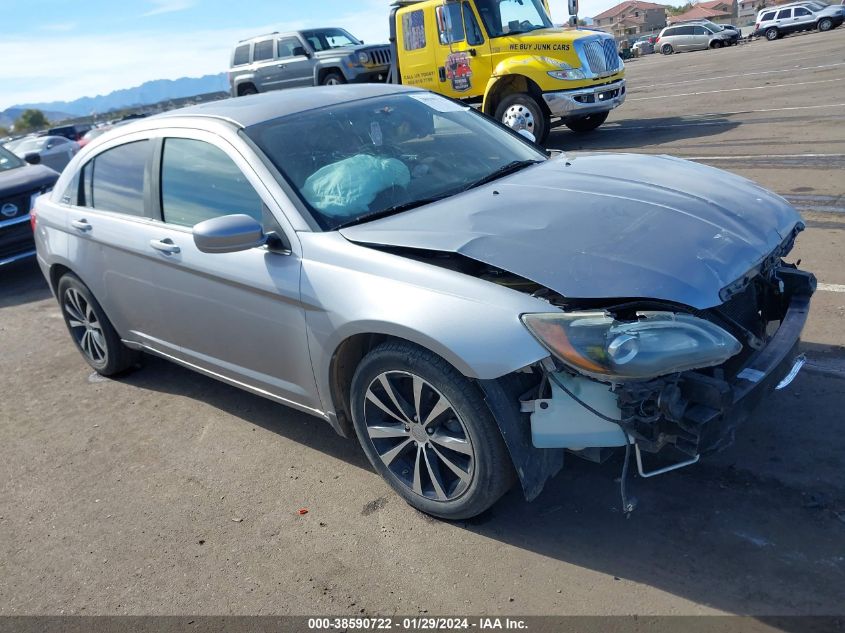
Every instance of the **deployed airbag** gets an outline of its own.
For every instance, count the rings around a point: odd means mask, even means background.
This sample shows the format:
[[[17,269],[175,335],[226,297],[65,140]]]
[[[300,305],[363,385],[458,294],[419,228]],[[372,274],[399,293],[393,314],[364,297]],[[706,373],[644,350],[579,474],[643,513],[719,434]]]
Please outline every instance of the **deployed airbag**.
[[[327,215],[334,216],[348,216],[367,211],[369,206],[380,192],[392,186],[406,187],[410,182],[410,172],[406,165],[398,159],[377,157],[364,154],[359,154],[323,167],[310,176],[305,182],[302,191],[306,199],[314,208]]]

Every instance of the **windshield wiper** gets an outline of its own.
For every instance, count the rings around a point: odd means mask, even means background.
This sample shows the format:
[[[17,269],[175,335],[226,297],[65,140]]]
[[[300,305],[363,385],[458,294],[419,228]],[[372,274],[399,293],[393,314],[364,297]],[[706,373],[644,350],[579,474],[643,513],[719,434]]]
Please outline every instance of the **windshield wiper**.
[[[335,230],[385,217],[435,202],[455,194],[452,192],[447,193],[411,201],[390,207],[381,210],[363,214],[342,222],[334,227]]]
[[[468,190],[488,183],[521,170],[532,165],[540,163],[545,161],[533,159],[523,160],[512,161],[506,164],[487,175],[465,187],[464,190]]]

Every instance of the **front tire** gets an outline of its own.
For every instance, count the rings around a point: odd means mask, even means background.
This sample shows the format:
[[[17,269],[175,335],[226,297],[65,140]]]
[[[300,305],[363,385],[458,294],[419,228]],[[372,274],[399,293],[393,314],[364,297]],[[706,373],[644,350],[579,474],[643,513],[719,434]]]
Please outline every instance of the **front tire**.
[[[722,48],[723,44],[720,40],[715,40],[712,44],[712,48],[716,49],[721,48]]]
[[[817,27],[819,31],[823,32],[831,30],[833,27],[833,21],[829,18],[824,18],[819,21]]]
[[[506,97],[501,101],[496,109],[495,118],[499,121],[516,131],[524,129],[533,135],[537,144],[544,144],[548,136],[551,125],[550,117],[536,99],[528,93],[516,93]]]
[[[577,118],[566,121],[565,124],[571,131],[578,133],[587,133],[596,129],[604,123],[609,116],[609,112],[604,112],[600,113]]]
[[[779,38],[779,33],[776,28],[772,27],[765,31],[765,36],[768,41],[774,41]]]
[[[98,373],[104,376],[111,376],[125,371],[136,363],[139,354],[125,346],[99,304],[85,284],[77,277],[71,273],[66,273],[58,282],[57,293],[58,299],[67,328],[77,348],[91,367]]]
[[[323,78],[320,85],[326,86],[337,85],[341,85],[346,83],[346,81],[342,74],[335,72],[328,72]]]
[[[443,359],[429,351],[404,341],[380,344],[366,356],[355,371],[351,387],[351,405],[354,428],[364,451],[374,468],[403,499],[418,510],[444,519],[455,520],[473,517],[492,506],[513,483],[513,467],[499,429],[477,387]]]

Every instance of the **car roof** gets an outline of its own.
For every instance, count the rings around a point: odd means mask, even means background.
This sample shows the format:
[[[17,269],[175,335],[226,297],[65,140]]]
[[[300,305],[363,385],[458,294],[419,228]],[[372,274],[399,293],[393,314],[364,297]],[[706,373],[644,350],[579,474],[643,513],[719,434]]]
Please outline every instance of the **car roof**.
[[[418,88],[391,84],[354,84],[328,87],[323,86],[280,90],[259,94],[225,99],[173,110],[147,118],[146,121],[159,121],[172,117],[208,117],[227,120],[241,127],[247,127],[292,114],[367,98],[422,91]]]

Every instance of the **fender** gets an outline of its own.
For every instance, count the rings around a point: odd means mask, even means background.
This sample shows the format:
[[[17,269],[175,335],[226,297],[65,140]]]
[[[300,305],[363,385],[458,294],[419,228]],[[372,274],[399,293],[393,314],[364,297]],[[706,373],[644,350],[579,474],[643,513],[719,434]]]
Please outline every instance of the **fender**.
[[[340,57],[331,57],[329,58],[323,58],[316,60],[313,71],[313,86],[319,86],[320,82],[319,78],[322,71],[327,70],[338,70],[348,82],[352,77],[347,70]]]

